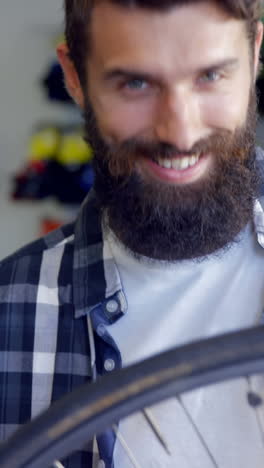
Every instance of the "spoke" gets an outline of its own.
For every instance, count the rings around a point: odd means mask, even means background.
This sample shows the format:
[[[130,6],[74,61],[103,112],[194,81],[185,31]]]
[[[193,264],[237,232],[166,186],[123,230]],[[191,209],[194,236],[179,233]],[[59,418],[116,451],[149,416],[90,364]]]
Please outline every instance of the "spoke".
[[[200,441],[207,453],[215,468],[219,468],[219,467],[215,459],[198,428],[191,416],[188,410],[184,404],[180,396],[177,396],[176,398],[179,402],[186,415],[194,430]]]
[[[114,425],[113,428],[117,438],[122,446],[127,455],[134,467],[135,468],[141,468],[141,466],[139,465],[132,452],[125,440],[120,431],[116,425]]]
[[[154,433],[165,450],[168,455],[171,455],[169,448],[164,436],[162,434],[157,422],[154,417],[150,409],[146,409],[146,407],[142,412],[151,428]]]

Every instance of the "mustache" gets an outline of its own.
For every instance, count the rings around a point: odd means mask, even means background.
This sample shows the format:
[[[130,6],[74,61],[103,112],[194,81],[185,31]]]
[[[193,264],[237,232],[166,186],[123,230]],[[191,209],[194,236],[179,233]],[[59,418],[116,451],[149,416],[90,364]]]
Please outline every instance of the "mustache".
[[[143,139],[131,138],[124,141],[118,144],[109,146],[104,154],[105,162],[107,162],[110,173],[113,177],[131,176],[138,161],[143,158],[154,159],[171,159],[177,157],[189,157],[193,155],[209,153],[213,153],[214,157],[223,161],[231,157],[230,151],[239,160],[243,160],[249,150],[252,139],[243,131],[233,133],[227,130],[223,130],[197,142],[189,151],[183,150],[172,144],[162,142],[148,141]]]

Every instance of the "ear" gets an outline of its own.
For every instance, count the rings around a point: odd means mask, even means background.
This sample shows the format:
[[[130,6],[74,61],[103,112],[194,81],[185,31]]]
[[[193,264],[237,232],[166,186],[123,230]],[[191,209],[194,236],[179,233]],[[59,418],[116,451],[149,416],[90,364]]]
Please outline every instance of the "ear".
[[[63,70],[65,79],[65,83],[68,91],[71,96],[78,106],[83,109],[84,107],[84,96],[83,92],[77,72],[73,63],[70,57],[69,50],[66,44],[62,42],[57,48],[57,54],[59,62]]]
[[[254,63],[254,67],[255,79],[256,79],[258,74],[260,61],[260,52],[263,39],[263,23],[260,21],[259,20],[257,27],[257,32],[255,42]]]

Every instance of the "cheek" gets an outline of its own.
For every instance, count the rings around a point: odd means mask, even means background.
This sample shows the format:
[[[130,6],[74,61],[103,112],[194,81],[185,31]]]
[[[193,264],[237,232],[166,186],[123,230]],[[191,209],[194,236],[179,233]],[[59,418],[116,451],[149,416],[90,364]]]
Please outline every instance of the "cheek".
[[[154,114],[154,104],[152,100],[145,99],[140,99],[129,101],[121,100],[102,95],[98,98],[91,101],[96,115],[98,126],[104,138],[110,143],[116,143],[129,138],[141,135],[146,135],[151,127],[153,112]]]
[[[249,102],[249,87],[242,86],[236,87],[236,86],[231,89],[206,98],[201,104],[201,111],[204,121],[208,127],[215,129],[222,129],[234,132],[238,128],[244,125],[247,118],[247,114]]]

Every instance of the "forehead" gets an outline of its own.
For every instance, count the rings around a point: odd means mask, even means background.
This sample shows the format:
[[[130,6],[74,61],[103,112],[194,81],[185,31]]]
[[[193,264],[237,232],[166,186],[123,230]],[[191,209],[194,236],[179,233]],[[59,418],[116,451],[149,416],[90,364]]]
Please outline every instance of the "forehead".
[[[245,52],[249,49],[246,32],[246,28],[244,22],[231,17],[215,3],[206,1],[197,2],[182,6],[177,6],[165,11],[136,8],[124,8],[107,2],[100,2],[94,9],[91,26],[91,35],[92,43],[90,60],[102,68],[107,69],[112,67],[127,66],[143,67],[144,71],[153,67],[159,67],[163,70],[177,67],[178,72],[186,72],[189,67],[194,68],[231,57],[243,54],[243,47]]]

